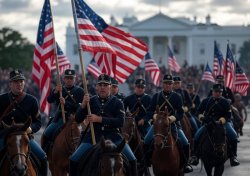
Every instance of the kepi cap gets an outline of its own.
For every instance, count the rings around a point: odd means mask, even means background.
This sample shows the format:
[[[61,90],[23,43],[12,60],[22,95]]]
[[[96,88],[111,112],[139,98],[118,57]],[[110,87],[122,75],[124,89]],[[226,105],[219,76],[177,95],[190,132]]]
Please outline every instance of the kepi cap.
[[[214,84],[212,88],[213,91],[218,91],[222,92],[223,90],[223,86],[220,84]]]
[[[64,76],[66,77],[70,77],[70,76],[74,77],[76,75],[75,70],[71,69],[66,69],[64,72]]]
[[[141,87],[145,87],[146,85],[146,81],[143,79],[138,79],[135,81],[135,85]]]
[[[11,71],[9,75],[9,81],[21,80],[25,80],[26,79],[24,75],[23,75],[21,70],[16,69],[16,70]]]
[[[105,74],[101,74],[98,78],[97,84],[101,84],[102,83],[107,84],[111,84],[111,80],[110,76]]]
[[[118,82],[115,78],[111,78],[111,85],[116,86],[118,86],[119,83]]]
[[[173,81],[181,81],[181,78],[178,76],[174,76],[173,79]]]

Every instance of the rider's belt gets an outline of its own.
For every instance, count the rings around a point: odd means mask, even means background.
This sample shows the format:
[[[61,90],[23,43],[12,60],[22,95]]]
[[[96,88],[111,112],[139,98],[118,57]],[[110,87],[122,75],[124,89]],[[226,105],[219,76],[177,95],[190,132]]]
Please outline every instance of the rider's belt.
[[[102,126],[101,129],[102,131],[115,132],[119,132],[119,129],[117,128],[106,126]]]

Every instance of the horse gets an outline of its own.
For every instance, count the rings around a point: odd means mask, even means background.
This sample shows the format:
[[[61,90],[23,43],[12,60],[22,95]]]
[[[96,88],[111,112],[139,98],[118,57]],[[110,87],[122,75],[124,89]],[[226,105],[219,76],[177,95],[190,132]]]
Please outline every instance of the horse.
[[[138,129],[134,118],[137,114],[139,111],[139,107],[138,110],[131,114],[129,114],[127,113],[123,127],[121,128],[122,134],[136,157],[138,162],[137,161],[138,167],[137,165],[138,171],[138,175],[141,176],[144,174],[146,175],[150,175],[150,173],[148,167],[145,166],[144,160],[143,145],[143,141],[140,134]]]
[[[203,135],[202,135],[199,143],[200,157],[204,164],[205,170],[207,174],[207,176],[212,176],[212,170],[214,167],[214,176],[222,176],[222,175],[224,171],[224,164],[227,159],[227,149],[226,134],[224,126],[218,122],[211,122],[206,125],[206,129]]]
[[[244,123],[242,112],[241,115],[239,110],[240,108],[235,106],[231,106],[233,121],[232,119],[233,123],[233,126],[237,134],[237,135],[241,135],[242,137],[243,133],[243,129]]]
[[[70,155],[74,152],[77,147],[79,141],[80,135],[80,130],[76,121],[73,115],[72,115],[67,118],[67,121],[58,135],[55,139],[53,145],[50,146],[48,153],[48,157],[49,167],[52,175],[55,176],[59,176],[57,175],[63,176],[67,176],[67,174],[69,170],[69,159]]]
[[[38,174],[38,170],[35,165],[32,161],[31,156],[31,152],[29,146],[29,136],[26,131],[29,126],[30,126],[31,122],[31,118],[30,118],[23,124],[18,124],[12,123],[11,127],[3,122],[1,122],[4,128],[3,130],[6,135],[6,146],[5,153],[1,155],[1,165],[0,171],[1,175],[20,176],[37,176]]]
[[[156,176],[161,176],[165,175],[172,176],[183,176],[184,174],[183,170],[183,166],[181,158],[181,155],[177,145],[177,142],[171,132],[171,126],[170,121],[168,117],[168,111],[160,111],[157,108],[156,113],[156,117],[155,115],[153,126],[154,124],[154,148],[152,157],[152,161],[153,171]]]
[[[87,155],[82,158],[81,165],[80,167],[79,165],[79,172],[78,170],[79,175],[84,176],[88,175],[89,176],[123,176],[127,175],[125,170],[124,159],[121,153],[125,145],[125,140],[122,141],[120,145],[116,146],[112,141],[108,140],[104,140],[104,138],[101,138],[100,142],[91,148],[87,153]],[[127,172],[128,170],[128,165],[127,167]]]

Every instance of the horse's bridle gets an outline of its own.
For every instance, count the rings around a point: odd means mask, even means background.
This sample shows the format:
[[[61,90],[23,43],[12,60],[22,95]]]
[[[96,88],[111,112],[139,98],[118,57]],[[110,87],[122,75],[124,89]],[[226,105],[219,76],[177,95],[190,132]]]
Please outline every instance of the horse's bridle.
[[[132,132],[130,136],[128,133],[123,133],[126,134],[128,137],[129,135],[128,142],[127,140],[128,144],[132,139],[135,133],[135,128],[132,128]],[[125,117],[125,119],[133,119],[133,117]],[[134,125],[136,125],[134,122],[135,122],[134,119],[133,121]]]
[[[72,127],[73,124],[76,123],[77,125],[77,122],[73,122],[71,124],[70,131],[70,135],[72,138],[71,137],[72,141],[70,142],[68,141],[66,135],[64,136],[65,138],[65,140],[67,144],[68,147],[69,145],[69,151],[71,155],[75,150],[77,146],[76,147],[77,142],[75,142],[75,137],[74,139],[73,133],[74,129]],[[73,145],[74,148],[72,148]]]
[[[100,160],[99,161],[99,165],[98,169],[99,167],[98,171],[98,175],[101,175],[102,163],[102,158],[106,156],[114,157],[118,156],[116,157],[122,157],[122,154],[120,153],[116,153],[113,152],[109,153],[103,153]]]
[[[10,172],[12,172],[15,168],[17,164],[18,163],[14,163],[13,161],[16,157],[20,156],[25,158],[25,164],[27,164],[27,161],[29,157],[30,153],[30,146],[28,146],[28,152],[27,154],[18,152],[18,153],[11,155],[9,153],[7,149],[7,158],[10,164]],[[25,132],[23,133],[13,133],[8,136],[19,134],[17,135],[27,135],[27,133]],[[27,168],[28,167],[24,168],[27,169]]]

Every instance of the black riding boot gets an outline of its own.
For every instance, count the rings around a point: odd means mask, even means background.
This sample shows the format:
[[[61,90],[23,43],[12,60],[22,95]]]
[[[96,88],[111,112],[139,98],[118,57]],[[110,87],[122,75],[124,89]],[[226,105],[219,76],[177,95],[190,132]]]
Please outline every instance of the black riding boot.
[[[46,158],[42,160],[41,161],[41,169],[40,170],[41,176],[47,176],[48,174],[48,167],[47,158]]]
[[[137,176],[138,175],[137,168],[137,160],[132,160],[134,161],[129,161],[130,167],[131,168],[130,171],[131,176]]]
[[[232,155],[230,159],[230,163],[232,167],[235,166],[241,165],[240,164],[240,163],[237,158],[237,140],[233,140],[232,142],[231,140],[231,145]]]
[[[78,176],[78,164],[80,163],[70,160],[69,171],[69,176]]]
[[[188,163],[189,159],[189,152],[190,148],[189,150],[189,145],[185,145],[187,146],[183,146],[184,156],[184,163],[185,161],[184,166],[184,173],[188,173],[193,172],[193,170],[192,166]]]
[[[150,167],[151,165],[152,152],[151,145],[144,144],[143,148],[144,150],[143,149],[144,155],[144,159],[145,165],[146,167]]]
[[[198,152],[199,154],[198,147],[198,142],[194,140],[194,148],[193,155],[191,159],[190,164],[193,165],[197,166],[199,163],[199,157]]]

